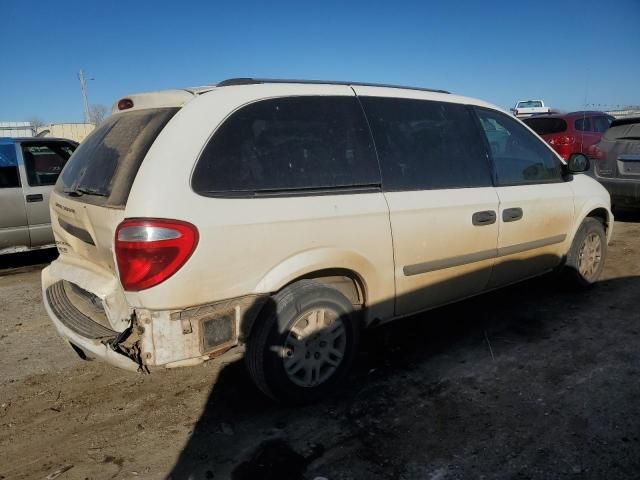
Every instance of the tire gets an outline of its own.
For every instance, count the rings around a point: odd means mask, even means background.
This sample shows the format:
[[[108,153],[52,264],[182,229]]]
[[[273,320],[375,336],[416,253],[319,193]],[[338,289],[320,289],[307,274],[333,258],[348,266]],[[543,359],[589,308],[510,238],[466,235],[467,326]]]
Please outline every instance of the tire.
[[[585,289],[590,287],[597,281],[601,274],[605,263],[607,252],[607,243],[605,230],[602,222],[597,219],[588,217],[582,223],[577,232],[571,247],[567,256],[567,260],[562,273],[565,280],[570,287],[581,289]]]
[[[287,287],[273,296],[256,322],[248,340],[245,358],[249,372],[256,386],[264,393],[276,401],[288,404],[301,404],[313,402],[335,390],[351,368],[358,345],[360,326],[350,301],[336,289],[312,280],[303,280]]]

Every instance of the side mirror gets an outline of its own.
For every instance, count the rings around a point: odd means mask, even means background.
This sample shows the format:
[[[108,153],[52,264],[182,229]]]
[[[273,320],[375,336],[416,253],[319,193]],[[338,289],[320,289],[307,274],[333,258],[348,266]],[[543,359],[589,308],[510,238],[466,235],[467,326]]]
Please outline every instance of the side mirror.
[[[567,164],[567,168],[570,173],[581,173],[589,170],[590,164],[588,157],[583,154],[572,154],[568,160]]]

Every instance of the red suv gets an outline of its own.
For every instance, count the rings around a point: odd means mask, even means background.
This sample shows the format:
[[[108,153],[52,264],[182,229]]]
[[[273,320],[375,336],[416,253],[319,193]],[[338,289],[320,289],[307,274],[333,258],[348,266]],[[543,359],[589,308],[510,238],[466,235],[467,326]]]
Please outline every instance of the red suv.
[[[603,134],[609,127],[614,118],[604,112],[592,111],[582,111],[563,114],[536,115],[522,120],[546,141],[566,160],[574,153],[580,153],[587,154],[588,149],[599,142]]]

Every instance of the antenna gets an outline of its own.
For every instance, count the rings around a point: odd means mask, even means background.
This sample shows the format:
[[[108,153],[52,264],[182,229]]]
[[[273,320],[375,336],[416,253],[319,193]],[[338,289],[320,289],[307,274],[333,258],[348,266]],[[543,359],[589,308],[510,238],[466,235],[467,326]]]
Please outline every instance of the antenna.
[[[79,72],[78,77],[80,81],[81,88],[83,100],[84,111],[84,115],[85,123],[90,123],[90,117],[89,106],[86,88],[86,80],[82,68]],[[92,77],[88,80],[94,80]]]

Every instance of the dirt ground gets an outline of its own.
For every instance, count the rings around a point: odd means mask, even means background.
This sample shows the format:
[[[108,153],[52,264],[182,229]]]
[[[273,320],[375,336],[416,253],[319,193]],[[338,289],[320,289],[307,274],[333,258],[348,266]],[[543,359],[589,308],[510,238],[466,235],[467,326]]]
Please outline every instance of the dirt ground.
[[[39,270],[54,257],[51,252],[0,258],[0,479],[132,479],[256,479],[461,479],[474,478],[521,479],[589,478],[598,479],[640,478],[640,215],[627,215],[617,222],[603,281],[587,293],[569,292],[548,276],[374,330],[365,335],[363,350],[344,390],[320,404],[296,409],[279,407],[257,393],[240,363],[218,368],[209,365],[144,375],[125,372],[97,362],[82,362],[60,341],[41,306]]]

